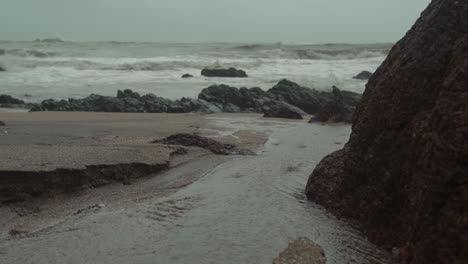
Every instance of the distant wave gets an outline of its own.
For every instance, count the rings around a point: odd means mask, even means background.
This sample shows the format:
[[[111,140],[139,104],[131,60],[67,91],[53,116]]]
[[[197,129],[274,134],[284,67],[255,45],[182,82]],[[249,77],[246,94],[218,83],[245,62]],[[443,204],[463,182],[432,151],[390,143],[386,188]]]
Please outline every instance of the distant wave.
[[[284,45],[280,43],[275,44],[251,44],[236,46],[232,49],[244,53],[248,56],[250,54],[255,54],[258,56],[262,56],[266,58],[302,59],[315,60],[330,60],[353,59],[358,59],[378,57],[386,56],[391,48],[391,45],[361,45],[339,44],[311,45]]]
[[[54,52],[49,52],[31,49],[4,49],[0,49],[0,55],[6,55],[24,57],[25,57],[46,58],[59,56],[58,55],[58,54]]]
[[[142,61],[130,63],[125,63],[113,64],[88,60],[75,60],[39,60],[17,61],[15,62],[16,66],[26,68],[51,67],[64,67],[73,68],[77,70],[90,70],[113,71],[172,71],[180,69],[198,69],[200,70],[205,67],[219,66],[220,62],[196,61],[165,61],[161,62],[149,61]],[[263,63],[257,60],[248,60],[243,62],[233,63],[223,63],[222,67],[243,67],[241,68],[257,67]]]

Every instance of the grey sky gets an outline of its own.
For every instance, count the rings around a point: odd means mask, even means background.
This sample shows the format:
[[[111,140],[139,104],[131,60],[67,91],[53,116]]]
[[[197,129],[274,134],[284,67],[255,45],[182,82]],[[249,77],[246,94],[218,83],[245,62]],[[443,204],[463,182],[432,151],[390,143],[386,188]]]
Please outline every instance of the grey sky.
[[[346,42],[350,43],[393,42],[401,38],[418,17],[431,0],[242,0],[56,0],[0,0],[0,39],[21,40],[50,37],[60,37],[71,40],[169,41],[190,42],[232,41],[237,42],[298,42],[317,43]]]

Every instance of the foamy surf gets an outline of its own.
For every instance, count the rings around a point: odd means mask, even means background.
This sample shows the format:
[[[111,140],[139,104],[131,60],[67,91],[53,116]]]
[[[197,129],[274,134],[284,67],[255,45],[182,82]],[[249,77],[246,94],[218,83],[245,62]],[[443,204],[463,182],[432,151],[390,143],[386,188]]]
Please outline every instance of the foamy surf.
[[[92,43],[70,42],[4,42],[0,43],[0,63],[7,71],[0,74],[0,93],[21,97],[25,94],[31,95],[28,101],[39,101],[46,98],[84,97],[92,93],[107,95],[114,95],[117,89],[130,88],[141,93],[153,93],[167,98],[194,97],[204,88],[215,83],[222,83],[239,87],[258,87],[269,90],[279,79],[287,78],[306,86],[319,89],[329,89],[332,85],[357,92],[363,92],[365,82],[351,79],[362,70],[374,71],[382,62],[391,46],[386,44],[359,45],[341,44],[314,45],[272,44],[255,44],[251,45],[231,43],[187,44],[119,42],[96,42]],[[249,78],[243,79],[217,78],[206,78],[199,75],[202,68],[214,66],[239,68],[248,71]],[[188,79],[181,79],[181,75],[187,73],[196,77]]]

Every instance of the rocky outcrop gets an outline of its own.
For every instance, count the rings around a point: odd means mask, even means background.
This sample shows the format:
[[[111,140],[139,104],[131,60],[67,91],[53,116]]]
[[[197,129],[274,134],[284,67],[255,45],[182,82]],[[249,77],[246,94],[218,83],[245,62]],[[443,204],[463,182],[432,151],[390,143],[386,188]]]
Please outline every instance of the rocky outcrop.
[[[264,117],[276,118],[297,119],[303,119],[302,114],[304,114],[303,111],[295,107],[291,106],[287,104],[283,104],[275,106],[272,107],[264,113]]]
[[[356,106],[352,106],[345,103],[344,102],[343,94],[337,87],[333,86],[332,91],[333,95],[333,99],[324,105],[318,112],[315,116],[310,119],[309,123],[318,122],[343,122],[350,123],[352,120],[352,116]]]
[[[276,100],[283,101],[300,108],[309,114],[316,114],[327,104],[334,101],[335,97],[333,93],[303,87],[291,81],[284,79],[268,91]],[[342,99],[343,103],[349,105],[350,107],[354,107],[360,102],[360,94],[347,91],[342,93]]]
[[[207,77],[225,77],[240,78],[244,78],[248,77],[247,73],[245,71],[236,69],[231,67],[231,68],[226,69],[216,68],[212,69],[206,68],[201,71],[201,75]]]
[[[183,74],[181,78],[190,78],[195,77],[193,75],[189,74]]]
[[[92,165],[88,166],[84,169],[58,169],[51,171],[0,171],[0,203],[9,203],[26,200],[32,197],[37,197],[43,195],[74,192],[84,189],[93,188],[117,182],[128,184],[133,180],[157,173],[169,168],[169,164],[157,164],[132,163],[128,164],[104,165]]]
[[[290,243],[289,244],[286,250],[283,251],[273,262],[273,264],[326,264],[326,259],[324,251],[321,247],[312,241],[306,238],[301,238],[297,240]]]
[[[254,155],[254,153],[248,150],[238,149],[235,145],[229,144],[221,143],[212,139],[192,134],[181,133],[172,135],[166,138],[153,141],[152,143],[164,144],[169,145],[175,145],[197,147],[205,149],[210,151],[215,154],[222,155]]]
[[[361,72],[357,75],[352,78],[354,79],[363,80],[367,80],[371,78],[373,74],[374,73],[372,73],[368,71],[363,71]]]
[[[5,108],[22,108],[27,109],[32,107],[33,105],[34,104],[27,103],[22,100],[15,98],[11,96],[2,94],[1,96],[0,94],[0,107]]]
[[[326,120],[340,122],[347,119],[361,99],[361,95],[347,91],[341,91],[336,88],[331,92],[321,91],[302,87],[295,83],[284,79],[267,92],[257,87],[251,88],[238,88],[225,85],[213,85],[202,90],[199,94],[197,99],[183,98],[179,100],[172,100],[160,97],[153,94],[141,95],[129,89],[118,91],[116,97],[104,96],[94,94],[82,99],[57,100],[51,99],[45,100],[33,106],[31,111],[74,111],[97,112],[136,112],[159,113],[187,113],[191,112],[212,113],[222,112],[233,113],[266,113],[266,116],[289,118],[293,116],[318,113],[324,108],[331,104],[339,108],[327,110],[333,114]],[[335,94],[339,92],[339,98]]]
[[[468,241],[466,233],[468,229],[468,148],[467,140],[468,114],[468,17],[468,2],[457,0],[433,0],[407,35],[393,47],[388,57],[369,81],[362,100],[353,117],[353,129],[350,139],[345,148],[325,158],[316,168],[310,177],[306,190],[307,197],[321,204],[337,215],[355,219],[360,223],[372,241],[395,249],[403,263],[468,263]]]

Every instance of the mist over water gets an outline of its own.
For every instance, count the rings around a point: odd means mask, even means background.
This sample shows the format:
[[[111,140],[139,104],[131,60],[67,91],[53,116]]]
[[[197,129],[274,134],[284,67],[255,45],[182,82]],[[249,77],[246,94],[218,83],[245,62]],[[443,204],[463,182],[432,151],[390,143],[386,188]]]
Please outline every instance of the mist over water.
[[[8,70],[0,75],[1,92],[25,98],[30,101],[38,101],[48,98],[66,99],[84,97],[92,93],[107,95],[114,95],[118,89],[130,88],[141,93],[150,93],[169,98],[196,97],[200,90],[212,84],[221,83],[239,87],[260,87],[265,90],[270,88],[283,77],[312,88],[327,89],[334,85],[344,89],[360,92],[364,89],[365,82],[355,80],[351,78],[362,70],[374,71],[382,62],[392,44],[327,44],[323,45],[274,43],[270,44],[218,43],[191,44],[183,43],[122,42],[22,42],[2,41],[0,47],[0,65]],[[200,71],[206,67],[234,67],[246,70],[250,77],[245,79],[217,78],[207,78],[200,76]],[[194,75],[192,79],[181,79],[181,75],[187,73]]]

